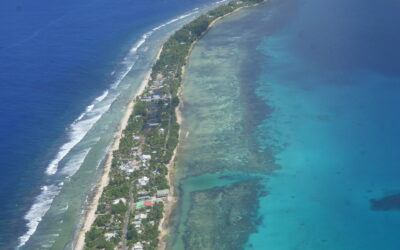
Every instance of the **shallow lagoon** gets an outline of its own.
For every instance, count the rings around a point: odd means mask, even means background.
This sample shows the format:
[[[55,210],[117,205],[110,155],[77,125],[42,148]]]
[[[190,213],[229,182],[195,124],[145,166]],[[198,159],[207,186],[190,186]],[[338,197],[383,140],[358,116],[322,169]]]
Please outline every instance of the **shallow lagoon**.
[[[385,3],[378,6],[372,1],[326,1],[307,0],[303,1],[272,1],[256,8],[247,9],[228,17],[214,27],[196,46],[190,59],[183,90],[184,105],[183,109],[182,142],[178,156],[176,182],[181,197],[176,213],[170,245],[172,249],[396,249],[400,243],[397,232],[400,216],[396,197],[400,190],[398,165],[400,154],[398,145],[400,76],[400,70],[394,62],[400,58],[396,42],[400,37],[395,31],[399,20],[394,11],[400,7],[398,3]],[[373,207],[372,199],[379,199],[381,209]]]

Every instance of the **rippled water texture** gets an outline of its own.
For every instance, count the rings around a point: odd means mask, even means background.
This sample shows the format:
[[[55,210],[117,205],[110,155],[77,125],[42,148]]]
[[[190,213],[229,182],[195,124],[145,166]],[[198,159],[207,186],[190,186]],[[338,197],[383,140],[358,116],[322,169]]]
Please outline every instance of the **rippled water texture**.
[[[400,59],[400,53],[397,47],[400,37],[396,30],[400,20],[397,14],[400,6],[397,2],[376,3],[372,1],[325,1],[309,0],[273,1],[256,8],[244,10],[225,19],[211,30],[194,49],[185,79],[183,95],[184,103],[183,111],[182,138],[177,165],[176,183],[181,198],[176,213],[170,244],[171,249],[385,249],[398,249],[400,242],[397,231],[400,224],[399,201],[400,188],[398,163],[400,159],[399,145],[400,109],[400,68],[396,62]]]

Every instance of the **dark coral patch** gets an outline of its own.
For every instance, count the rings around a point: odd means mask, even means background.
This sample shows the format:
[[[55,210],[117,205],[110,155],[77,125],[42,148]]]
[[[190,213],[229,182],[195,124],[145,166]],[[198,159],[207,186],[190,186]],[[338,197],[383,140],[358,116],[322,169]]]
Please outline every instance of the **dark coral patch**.
[[[377,199],[370,199],[371,210],[380,211],[399,210],[400,212],[400,193],[398,194],[390,195]]]

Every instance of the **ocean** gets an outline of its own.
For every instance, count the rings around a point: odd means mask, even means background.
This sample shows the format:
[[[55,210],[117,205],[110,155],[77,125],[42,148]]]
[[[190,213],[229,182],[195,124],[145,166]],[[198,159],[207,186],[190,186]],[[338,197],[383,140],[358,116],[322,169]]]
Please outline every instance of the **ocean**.
[[[2,173],[0,179],[0,249],[22,248],[31,249],[61,249],[68,246],[77,228],[85,205],[101,172],[101,162],[116,130],[126,104],[153,63],[157,50],[171,33],[203,11],[215,5],[213,0],[168,0],[144,1],[124,0],[116,2],[108,0],[92,1],[45,1],[35,2],[22,0],[18,1],[1,1],[0,6],[0,91],[0,164]]]
[[[169,249],[269,249],[273,250],[310,249],[376,249],[399,250],[400,201],[399,169],[400,87],[399,45],[400,3],[396,1],[296,0],[271,0],[261,6],[245,9],[226,18],[216,25],[194,48],[184,80],[182,137],[176,166],[175,183],[179,199],[172,223],[172,232],[169,239]]]

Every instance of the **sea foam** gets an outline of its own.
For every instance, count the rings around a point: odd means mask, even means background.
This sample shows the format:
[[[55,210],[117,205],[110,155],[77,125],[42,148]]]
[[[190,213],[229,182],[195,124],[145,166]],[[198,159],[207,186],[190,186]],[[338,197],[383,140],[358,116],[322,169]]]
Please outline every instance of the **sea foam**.
[[[77,172],[84,161],[89,152],[90,152],[91,148],[87,148],[78,154],[75,155],[66,163],[64,168],[62,169],[61,174],[68,176],[72,176]]]
[[[68,130],[68,142],[62,145],[56,156],[47,167],[46,172],[47,175],[53,175],[57,172],[60,161],[64,159],[67,154],[71,151],[71,149],[79,143],[93,126],[109,108],[111,106],[111,102],[109,105],[104,105],[99,107],[95,110],[93,104],[87,107],[85,112],[80,115],[70,126]]]
[[[24,217],[28,222],[27,224],[28,230],[25,234],[19,237],[19,243],[18,248],[24,245],[28,241],[30,237],[36,230],[36,229],[43,217],[49,209],[55,196],[60,192],[61,187],[56,185],[50,185],[48,186],[43,186],[41,189],[41,193],[35,198],[35,202],[31,208],[28,212]]]

